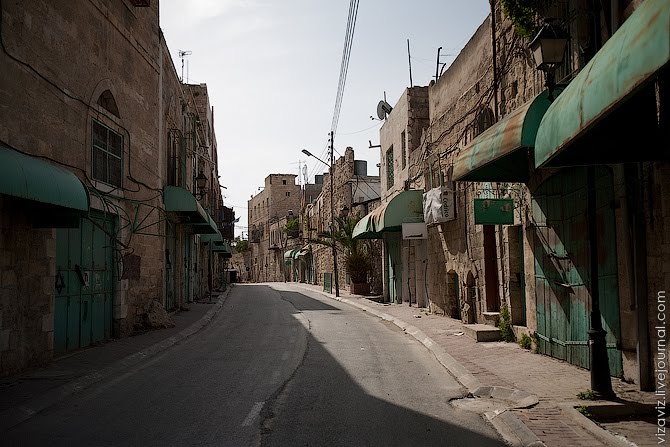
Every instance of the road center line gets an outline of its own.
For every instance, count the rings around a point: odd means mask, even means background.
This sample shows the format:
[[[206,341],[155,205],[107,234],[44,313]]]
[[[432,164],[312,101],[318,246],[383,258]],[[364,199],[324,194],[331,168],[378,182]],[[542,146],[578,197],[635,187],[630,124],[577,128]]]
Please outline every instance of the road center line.
[[[245,419],[242,424],[242,426],[250,426],[254,421],[259,414],[264,404],[264,402],[260,401],[262,402],[256,402],[251,409],[249,413]]]

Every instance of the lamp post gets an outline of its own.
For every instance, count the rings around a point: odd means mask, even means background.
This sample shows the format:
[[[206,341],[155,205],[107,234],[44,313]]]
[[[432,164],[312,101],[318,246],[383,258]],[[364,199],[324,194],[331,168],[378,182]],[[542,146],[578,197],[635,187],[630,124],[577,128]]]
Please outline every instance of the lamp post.
[[[553,101],[553,91],[555,84],[555,70],[558,65],[562,63],[569,35],[559,26],[554,24],[552,19],[545,19],[545,22],[538,33],[529,45],[533,55],[537,69],[545,72],[546,76],[546,81],[545,85],[548,90],[548,98]]]
[[[314,158],[321,162],[330,168],[330,197],[331,219],[332,254],[333,256],[333,270],[335,285],[335,296],[339,298],[339,286],[337,262],[337,255],[334,236],[335,228],[335,215],[334,210],[333,187],[334,166],[333,159],[333,151],[331,146],[330,156],[331,160],[330,164],[329,164],[317,157],[307,150],[303,148],[302,152],[306,155]],[[332,131],[331,133],[331,139],[332,137]],[[332,138],[331,143],[332,145]]]
[[[198,191],[196,194],[196,200],[200,200],[205,196],[206,192],[206,187],[208,179],[205,175],[202,170],[201,170],[197,176],[195,178],[196,184]]]
[[[587,231],[589,243],[591,304],[590,325],[588,332],[590,365],[591,389],[598,394],[604,397],[610,397],[614,394],[612,389],[606,342],[606,332],[602,326],[600,304],[600,293],[598,279],[598,234],[596,210],[597,203],[596,178],[595,166],[591,165],[587,167],[587,209],[588,227]],[[547,19],[537,35],[530,44],[530,48],[533,53],[537,69],[546,72],[546,85],[549,94],[548,99],[553,100],[552,92],[555,85],[554,74],[555,68],[562,63],[568,39],[567,33],[558,26],[553,24],[551,19]]]

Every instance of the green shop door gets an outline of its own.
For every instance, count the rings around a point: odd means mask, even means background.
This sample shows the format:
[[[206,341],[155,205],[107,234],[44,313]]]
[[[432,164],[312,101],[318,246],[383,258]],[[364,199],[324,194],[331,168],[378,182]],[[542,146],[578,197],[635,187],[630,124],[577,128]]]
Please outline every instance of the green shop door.
[[[183,247],[184,253],[184,267],[183,290],[183,302],[187,303],[192,301],[191,296],[191,291],[192,275],[191,268],[192,264],[191,255],[192,235],[185,234],[183,239],[184,243]]]
[[[176,259],[176,242],[175,225],[167,221],[166,226],[166,261],[166,271],[165,276],[166,286],[165,307],[168,311],[174,309],[176,305],[175,275],[177,270]]]
[[[591,308],[589,254],[586,168],[581,167],[563,170],[546,181],[533,193],[533,216],[535,223],[534,246],[538,347],[542,353],[588,369],[590,365],[588,341],[589,317]],[[603,328],[608,332],[606,338],[611,376],[622,376],[622,357],[620,349],[620,329],[615,222],[614,211],[612,207],[614,190],[611,172],[606,168],[596,168],[598,246],[598,277]]]
[[[401,251],[401,233],[395,232],[388,232],[385,237],[385,243],[388,266],[387,275],[387,283],[389,295],[389,302],[402,303],[402,274]]]
[[[69,229],[57,229],[56,242],[57,249],[56,264],[54,327],[54,352],[58,354],[84,347],[111,337],[112,327],[113,291],[113,247],[110,235],[114,230],[114,222],[112,217],[97,213],[91,212],[90,220],[85,218],[81,219],[79,228]]]

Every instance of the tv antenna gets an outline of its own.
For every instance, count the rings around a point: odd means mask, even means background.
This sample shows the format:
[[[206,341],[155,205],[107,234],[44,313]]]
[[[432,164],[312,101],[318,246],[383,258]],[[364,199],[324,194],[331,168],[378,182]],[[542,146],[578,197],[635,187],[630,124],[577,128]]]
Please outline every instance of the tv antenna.
[[[181,81],[183,84],[184,80],[184,62],[185,56],[188,56],[192,54],[192,51],[188,50],[178,50],[178,54],[180,59],[181,59]],[[188,68],[187,71],[187,81],[185,82],[188,82]]]

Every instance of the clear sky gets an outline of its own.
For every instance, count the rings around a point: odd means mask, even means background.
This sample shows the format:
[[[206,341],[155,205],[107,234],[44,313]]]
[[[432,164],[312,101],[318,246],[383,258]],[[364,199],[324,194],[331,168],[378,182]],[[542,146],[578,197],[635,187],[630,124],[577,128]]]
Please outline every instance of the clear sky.
[[[333,116],[350,1],[342,0],[161,0],[159,20],[178,73],[182,70],[177,50],[187,50],[188,83],[207,83],[214,114],[221,183],[226,186],[224,204],[233,207],[239,220],[234,234],[247,236],[247,201],[264,183],[264,178],[271,173],[299,173],[300,164],[307,163],[310,181],[328,168],[300,152],[303,148],[324,159]],[[437,47],[442,47],[441,62],[450,63],[489,13],[489,2],[485,0],[360,0],[345,89],[335,141],[335,157],[348,146],[353,147],[356,159],[368,160],[368,175],[378,175],[379,149],[369,149],[369,140],[378,145],[380,121],[369,119],[377,116],[375,108],[386,92],[387,101],[393,106],[409,83],[407,42],[410,38],[413,85],[427,85],[435,74]]]

